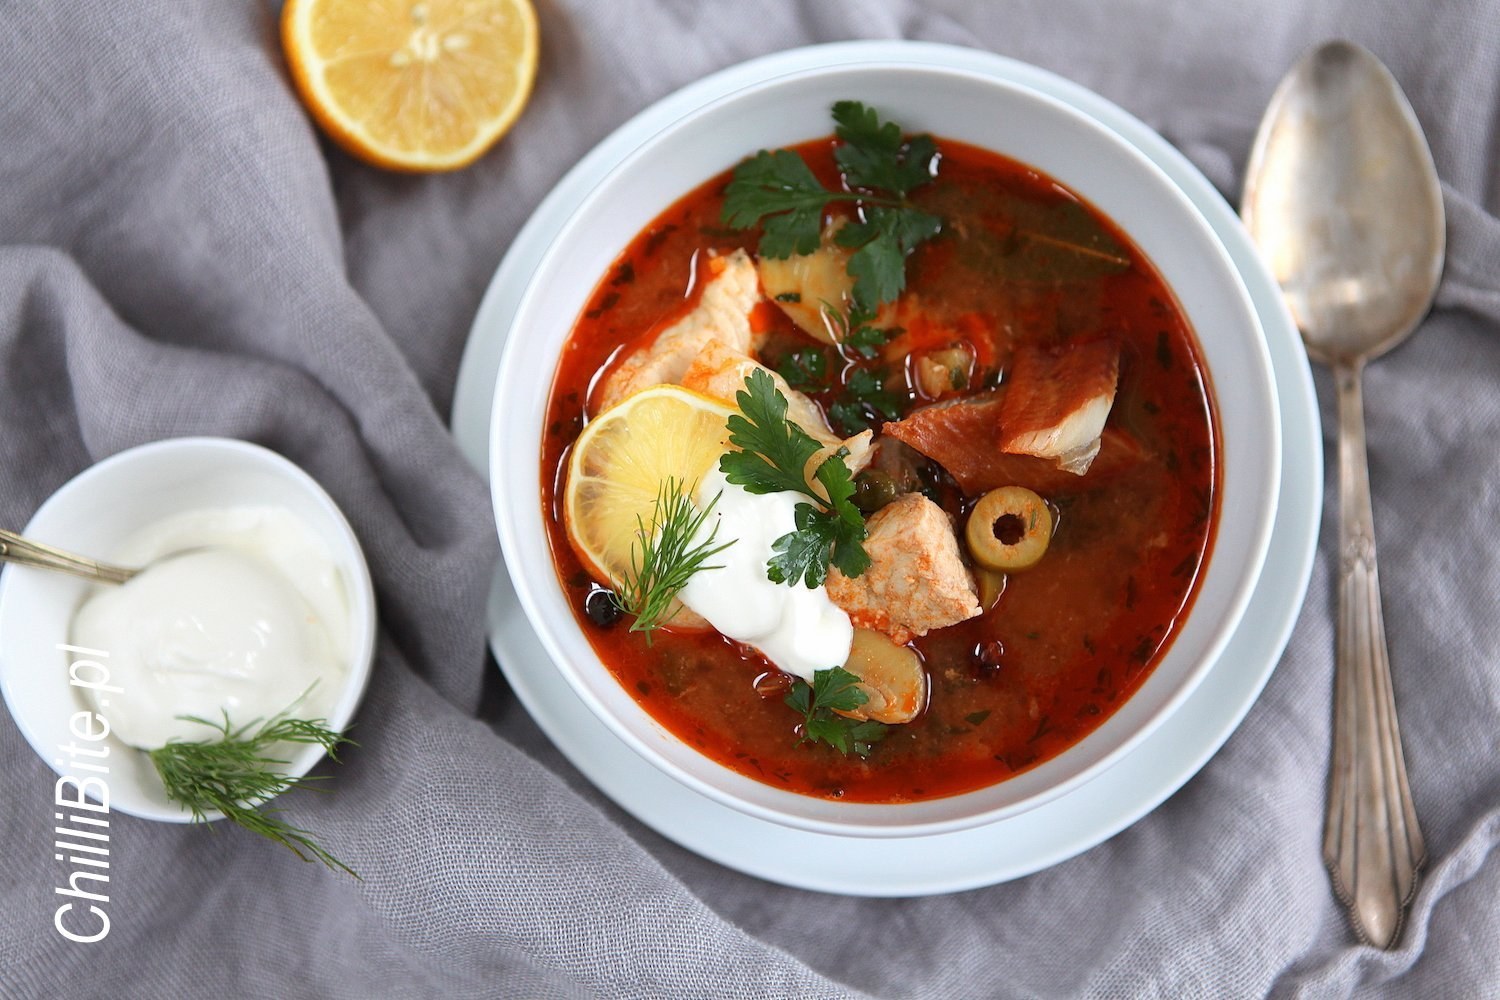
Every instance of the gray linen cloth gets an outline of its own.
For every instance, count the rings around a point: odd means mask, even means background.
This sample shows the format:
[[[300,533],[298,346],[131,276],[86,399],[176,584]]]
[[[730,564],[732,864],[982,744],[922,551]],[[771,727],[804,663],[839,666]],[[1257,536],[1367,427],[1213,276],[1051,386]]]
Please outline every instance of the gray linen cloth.
[[[449,177],[403,177],[359,165],[322,142],[288,87],[272,3],[9,0],[0,4],[0,525],[21,526],[51,491],[90,463],[135,444],[181,434],[226,434],[266,444],[308,468],[343,505],[372,559],[383,623],[375,674],[351,750],[322,795],[291,795],[285,808],[365,878],[338,877],[233,827],[210,831],[115,818],[110,936],[95,946],[67,943],[52,928],[51,774],[7,718],[0,719],[0,994],[7,997],[1126,996],[1500,996],[1500,867],[1489,858],[1500,831],[1500,624],[1500,447],[1500,13],[1483,0],[1414,4],[1388,0],[1025,0],[804,0],[539,0],[544,52],[534,99],[515,131],[476,167]],[[754,56],[808,43],[862,37],[931,39],[984,48],[1037,63],[1094,88],[1159,128],[1233,198],[1261,110],[1281,73],[1312,43],[1338,35],[1361,41],[1390,63],[1427,128],[1446,187],[1452,251],[1437,310],[1415,340],[1368,371],[1369,438],[1391,649],[1411,777],[1432,860],[1399,949],[1386,954],[1353,944],[1319,862],[1331,679],[1330,511],[1308,601],[1285,658],[1241,729],[1195,779],[1146,819],[1080,857],[1009,885],[920,900],[843,899],[764,883],[694,856],[638,825],[587,785],[536,730],[485,658],[481,605],[497,555],[485,486],[460,457],[444,426],[464,338],[484,287],[514,234],[551,185],[596,141],[649,102],[709,72]]]

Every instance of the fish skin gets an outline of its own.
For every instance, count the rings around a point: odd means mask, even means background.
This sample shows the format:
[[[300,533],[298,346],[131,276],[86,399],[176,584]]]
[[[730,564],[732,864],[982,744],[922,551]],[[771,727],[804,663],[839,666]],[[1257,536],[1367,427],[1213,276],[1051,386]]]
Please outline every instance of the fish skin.
[[[1007,388],[999,409],[1000,449],[1007,453],[1047,459],[1062,471],[1082,476],[1100,451],[1102,432],[1114,400],[1119,374],[1119,347],[1112,340],[1102,339],[1074,344],[1062,352],[1027,346],[1016,348],[1006,380]]]

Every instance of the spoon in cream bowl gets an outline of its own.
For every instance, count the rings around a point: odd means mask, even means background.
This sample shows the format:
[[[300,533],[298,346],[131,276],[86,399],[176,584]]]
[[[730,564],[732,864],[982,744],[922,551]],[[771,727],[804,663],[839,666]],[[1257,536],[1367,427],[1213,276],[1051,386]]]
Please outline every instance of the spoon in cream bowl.
[[[1445,255],[1445,219],[1436,167],[1415,115],[1390,72],[1371,53],[1352,43],[1337,41],[1321,46],[1298,62],[1278,87],[1262,122],[1249,162],[1241,212],[1248,230],[1279,282],[1311,357],[1331,368],[1338,401],[1340,524],[1332,761],[1323,851],[1336,893],[1346,905],[1359,938],[1384,949],[1394,945],[1426,854],[1406,774],[1395,709],[1380,598],[1365,439],[1361,379],[1365,364],[1404,341],[1429,311],[1440,280]]]
[[[123,584],[142,572],[143,568],[130,568],[109,564],[32,540],[5,529],[0,529],[0,561],[26,566],[63,572],[104,583]]]

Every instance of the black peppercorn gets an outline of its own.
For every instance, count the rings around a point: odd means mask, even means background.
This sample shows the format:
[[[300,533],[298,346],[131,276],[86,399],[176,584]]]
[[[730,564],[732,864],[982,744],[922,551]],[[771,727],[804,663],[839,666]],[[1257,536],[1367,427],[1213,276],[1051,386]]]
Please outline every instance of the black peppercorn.
[[[591,589],[584,601],[584,611],[591,623],[602,628],[613,626],[622,617],[623,612],[613,591],[596,587]]]

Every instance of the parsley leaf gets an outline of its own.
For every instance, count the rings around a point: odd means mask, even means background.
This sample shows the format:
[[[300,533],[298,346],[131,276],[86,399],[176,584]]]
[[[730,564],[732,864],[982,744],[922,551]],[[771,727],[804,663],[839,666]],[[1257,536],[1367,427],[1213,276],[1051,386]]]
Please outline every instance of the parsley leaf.
[[[898,124],[881,121],[875,110],[855,101],[838,101],[832,108],[840,144],[834,155],[850,191],[826,189],[798,154],[790,150],[762,151],[737,166],[726,190],[721,219],[735,230],[762,226],[758,252],[764,257],[779,258],[812,253],[820,243],[823,214],[829,202],[854,202],[858,216],[838,232],[837,243],[854,251],[846,270],[855,280],[852,297],[860,308],[871,310],[897,297],[905,287],[905,259],[915,247],[940,232],[942,220],[909,204],[909,192],[933,180],[938,154],[934,141],[925,135],[905,140]]]
[[[881,226],[890,233],[904,254],[908,254],[920,244],[937,235],[941,232],[943,222],[940,217],[914,209],[908,209],[899,213],[889,212],[881,213]]]
[[[835,240],[842,246],[856,249],[847,266],[848,273],[856,279],[853,295],[856,308],[872,312],[881,304],[896,299],[905,288],[905,258],[916,246],[935,235],[941,230],[942,220],[936,216],[911,208],[894,209],[874,207],[866,210],[866,221],[847,225],[839,230]]]
[[[851,294],[856,305],[862,308],[873,308],[883,302],[895,300],[905,287],[905,258],[899,247],[889,235],[881,233],[862,245],[849,259],[846,270],[856,280]]]
[[[874,370],[867,368],[857,368],[849,374],[846,384],[846,392],[855,399],[868,405],[886,420],[897,420],[900,416],[900,401],[897,394],[885,388],[884,370]]]
[[[868,696],[858,686],[860,678],[846,670],[837,667],[815,671],[812,685],[799,679],[785,698],[785,703],[803,716],[802,737],[803,742],[822,742],[847,755],[852,752],[862,758],[870,756],[872,745],[887,736],[888,726],[869,720],[857,720],[837,713],[854,711],[867,702]]]
[[[829,405],[827,411],[830,422],[837,431],[848,436],[856,434],[865,429],[871,428],[874,422],[873,415],[867,412],[862,404],[846,399],[838,399]]]
[[[824,460],[815,471],[815,477],[827,493],[831,511],[842,520],[849,520],[862,525],[862,518],[852,504],[848,502],[855,492],[852,477],[847,466],[842,460],[849,453],[841,447],[837,452]]]
[[[855,526],[841,517],[834,525],[832,530],[831,559],[835,567],[846,577],[855,578],[864,573],[871,566],[871,559],[862,544],[867,534],[863,524]]]
[[[817,179],[800,155],[790,150],[782,150],[762,151],[736,168],[727,189],[722,215],[724,223],[736,229],[749,228],[764,220],[763,235],[758,249],[763,256],[785,258],[795,254],[809,254],[819,248],[823,208],[833,195]]]
[[[808,503],[799,503],[795,510],[797,530],[779,537],[773,544],[773,554],[767,564],[767,577],[771,582],[794,584],[801,581],[811,590],[825,583],[833,543],[833,520]]]
[[[833,106],[832,113],[837,124],[836,135],[844,143],[834,155],[850,186],[888,191],[904,196],[917,187],[930,181],[933,175],[932,162],[937,152],[931,136],[921,135],[904,144],[899,126],[891,122],[882,123],[876,111],[857,101],[840,101]]]
[[[742,450],[727,453],[720,458],[720,467],[729,482],[756,494],[791,491],[811,494],[803,469],[821,446],[798,425],[787,419],[788,402],[767,371],[757,368],[747,376],[744,389],[737,392],[736,399],[740,412],[728,417],[729,442]]]
[[[862,516],[853,502],[854,486],[842,448],[822,460],[813,475],[823,492],[819,493],[807,479],[805,468],[822,447],[787,416],[788,402],[766,370],[756,369],[745,379],[745,388],[735,396],[740,412],[728,417],[729,442],[740,449],[721,456],[719,466],[728,481],[752,493],[797,492],[811,500],[795,507],[795,530],[775,540],[767,568],[768,580],[795,585],[798,581],[813,589],[825,582],[830,564],[851,577],[860,575],[871,563],[862,546],[867,534]]]
[[[812,696],[812,689],[806,682],[799,679],[793,682],[793,686],[784,699],[784,703],[806,717],[811,713],[810,701]],[[814,679],[816,680],[819,672],[815,672]]]
[[[856,490],[852,475],[843,460],[846,452],[841,449],[818,466],[815,477],[824,488],[832,507],[831,511],[821,513],[830,519],[831,561],[844,575],[852,578],[861,575],[870,565],[871,561],[862,544],[867,534],[862,514],[853,502]]]
[[[873,749],[873,744],[883,739],[888,734],[888,725],[872,720],[866,720],[846,728],[852,751],[862,758],[868,757]]]
[[[868,325],[862,325],[853,330],[843,342],[861,356],[867,358],[873,358],[897,330],[893,328],[878,328]]]
[[[852,501],[855,491],[853,480],[843,460],[841,453],[830,456],[819,465],[814,477],[824,486],[832,506],[823,510],[809,503],[799,503],[795,509],[796,531],[780,537],[773,544],[773,556],[768,562],[767,576],[773,583],[794,583],[800,579],[810,590],[825,583],[830,563],[848,577],[857,577],[869,567],[871,561],[862,544],[866,534],[863,517]]]

